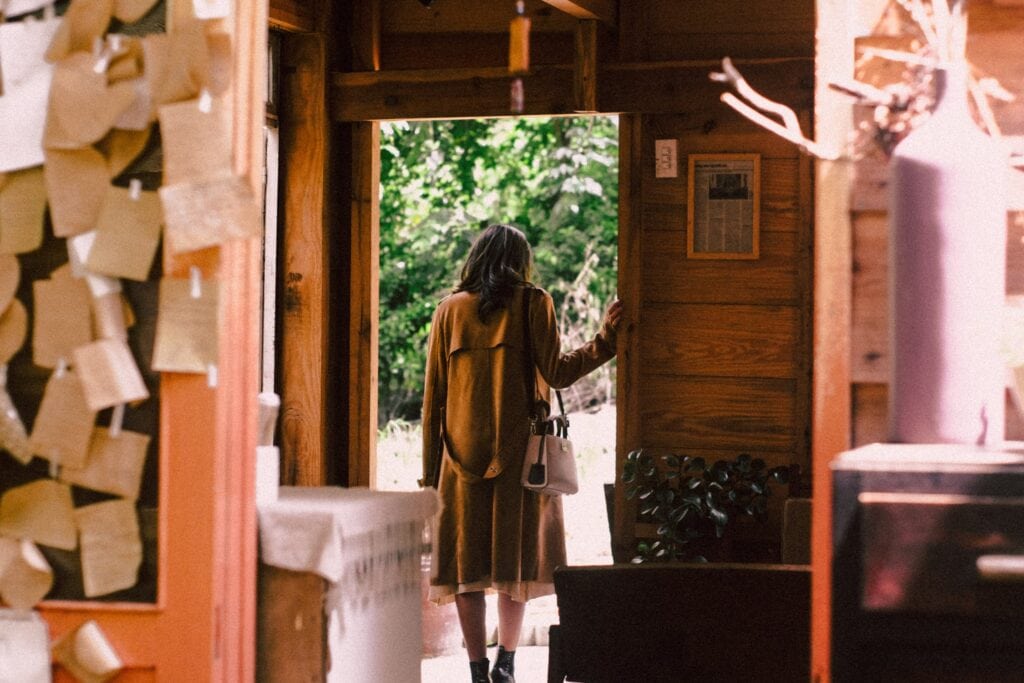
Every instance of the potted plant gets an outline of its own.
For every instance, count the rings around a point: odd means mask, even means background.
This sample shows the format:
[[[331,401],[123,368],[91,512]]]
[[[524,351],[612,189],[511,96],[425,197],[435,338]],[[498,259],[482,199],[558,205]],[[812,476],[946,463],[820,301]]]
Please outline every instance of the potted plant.
[[[783,484],[789,483],[791,467],[783,466],[768,468],[763,460],[744,453],[731,460],[721,459],[710,463],[703,457],[672,455],[661,456],[661,466],[654,456],[641,449],[628,454],[622,474],[628,500],[638,500],[641,520],[657,523],[657,541],[639,541],[633,562],[666,561],[675,560],[705,562],[710,558],[720,559],[722,542],[730,525],[739,518],[746,516],[761,522],[766,520],[772,482]]]

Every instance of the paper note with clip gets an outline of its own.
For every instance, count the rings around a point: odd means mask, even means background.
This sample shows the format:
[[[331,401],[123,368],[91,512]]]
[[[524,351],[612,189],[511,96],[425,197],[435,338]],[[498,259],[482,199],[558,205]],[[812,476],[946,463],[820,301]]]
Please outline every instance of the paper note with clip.
[[[45,597],[53,585],[53,572],[46,559],[31,540],[0,537],[0,599],[3,603],[20,610],[29,610]],[[5,670],[0,666],[0,673]]]
[[[0,24],[0,73],[3,79],[0,100],[0,172],[29,168],[43,163],[43,149],[42,142],[53,67],[44,60],[43,53],[62,21],[55,20],[10,22]]]
[[[190,252],[217,245],[230,240],[256,237],[261,234],[260,209],[248,183],[240,177],[228,176],[222,178],[162,187],[159,191],[164,206],[166,246],[173,253]]]
[[[217,365],[218,349],[218,313],[219,287],[216,281],[203,281],[196,293],[194,283],[188,279],[164,278],[160,283],[157,326],[152,369],[170,372],[206,373],[211,365]]]
[[[94,432],[88,456],[83,468],[63,467],[60,474],[60,480],[69,484],[122,496],[127,499],[135,500],[138,496],[150,438],[148,435],[129,431],[122,431],[115,438],[107,428],[97,427]]]
[[[130,403],[148,398],[149,393],[131,351],[126,342],[120,339],[101,339],[87,345],[78,347],[72,353],[74,365],[81,379],[87,405],[92,410],[96,411],[119,404]]]
[[[77,546],[73,505],[70,487],[50,479],[42,479],[7,490],[0,499],[0,535],[16,538],[27,538],[39,544],[66,550],[74,550]]]
[[[80,467],[85,466],[95,422],[96,413],[87,406],[84,390],[77,372],[69,370],[54,372],[48,381],[29,441],[33,453],[58,464]]]
[[[51,683],[51,669],[49,643],[47,622],[34,612],[0,608],[0,675],[0,679],[6,683]]]
[[[97,150],[91,147],[74,150],[45,150],[46,159],[44,171],[52,225],[56,237],[67,237],[91,230],[95,227],[102,205],[104,194],[109,181],[107,161]]]
[[[46,195],[42,167],[36,167],[7,174],[5,181],[0,188],[0,254],[17,254],[33,251],[41,246],[43,234],[43,223],[46,201]]]
[[[77,508],[74,513],[79,533],[84,590],[86,597],[96,597],[135,586],[142,559],[142,545],[134,501],[117,499]]]
[[[106,275],[140,281],[145,281],[148,277],[160,238],[162,213],[160,201],[157,193],[108,186],[96,227],[96,235],[84,264],[89,271]]]
[[[55,271],[50,280],[37,280],[32,283],[35,315],[33,323],[33,363],[43,368],[55,368],[62,357],[70,361],[72,349],[92,342],[92,323],[90,315],[90,293],[84,281],[72,277],[68,270]]]

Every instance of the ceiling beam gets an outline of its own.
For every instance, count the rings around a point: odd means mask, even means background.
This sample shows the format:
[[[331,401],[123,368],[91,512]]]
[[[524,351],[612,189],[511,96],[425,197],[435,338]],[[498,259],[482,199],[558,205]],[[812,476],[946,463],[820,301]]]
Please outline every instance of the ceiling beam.
[[[438,118],[475,118],[509,115],[509,94],[510,76],[505,68],[495,67],[448,69],[334,73],[332,77],[331,118],[337,122],[372,120]],[[596,111],[608,113],[673,113],[701,111],[710,118],[730,112],[718,99],[725,87],[708,79],[709,72],[720,69],[720,62],[654,62],[598,66]],[[779,100],[796,109],[810,109],[813,104],[813,61],[805,58],[760,60],[735,60],[745,77],[767,97]],[[574,112],[574,66],[567,65],[536,65],[524,79],[526,115],[570,114]]]
[[[617,23],[618,7],[618,0],[542,0],[546,3],[579,19],[595,19],[613,26]]]

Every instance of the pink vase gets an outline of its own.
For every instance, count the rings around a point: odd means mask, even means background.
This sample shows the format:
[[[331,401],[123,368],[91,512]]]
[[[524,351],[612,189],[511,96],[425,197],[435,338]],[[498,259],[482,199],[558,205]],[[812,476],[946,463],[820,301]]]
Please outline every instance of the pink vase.
[[[1007,162],[997,143],[978,128],[972,118],[967,100],[967,64],[957,63],[936,68],[936,107],[931,117],[898,144],[891,159],[890,236],[890,322],[892,353],[889,412],[891,442],[991,444],[1003,441],[1005,369],[1000,353],[1001,319],[1005,296],[1006,218],[1004,183]]]

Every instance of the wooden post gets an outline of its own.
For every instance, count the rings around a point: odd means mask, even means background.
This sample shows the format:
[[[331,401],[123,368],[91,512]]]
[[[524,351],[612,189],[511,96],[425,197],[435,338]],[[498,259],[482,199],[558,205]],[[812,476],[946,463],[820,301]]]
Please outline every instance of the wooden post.
[[[852,228],[850,218],[851,171],[848,161],[819,161],[815,176],[814,358],[812,434],[812,456],[814,511],[812,518],[812,680],[826,683],[830,678],[832,521],[831,460],[851,446],[851,386]],[[817,0],[817,32],[815,126],[816,140],[827,148],[843,149],[853,126],[852,101],[829,88],[829,81],[852,78],[854,71],[854,38],[869,32],[887,5],[887,0],[871,0],[852,4],[844,0]]]
[[[626,500],[624,486],[620,484],[624,461],[629,452],[639,447],[642,433],[640,371],[640,338],[639,319],[642,302],[642,240],[643,236],[642,213],[642,115],[632,114],[620,116],[619,236],[618,241],[618,293],[624,305],[624,313],[618,336],[616,455],[615,497],[612,546],[615,562],[628,562],[634,550],[636,505]]]
[[[579,20],[576,25],[575,34],[574,93],[575,111],[581,113],[592,113],[597,111],[597,20]]]
[[[325,225],[329,120],[327,116],[326,87],[326,42],[323,33],[286,35],[282,43],[281,154],[284,227],[281,360],[282,409],[281,416],[282,484],[312,486],[326,484],[327,471],[325,439],[327,401],[327,322],[329,313],[328,236]]]
[[[378,191],[380,179],[380,126],[376,121],[353,124],[352,146],[351,227],[350,336],[349,383],[350,393],[348,451],[348,485],[353,486],[371,486],[375,481],[375,459],[378,401],[378,353],[379,307],[378,288],[379,266],[379,208]]]

